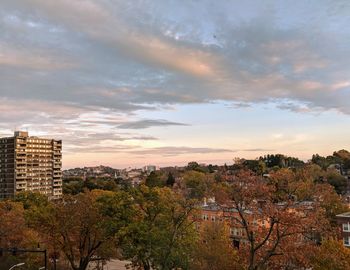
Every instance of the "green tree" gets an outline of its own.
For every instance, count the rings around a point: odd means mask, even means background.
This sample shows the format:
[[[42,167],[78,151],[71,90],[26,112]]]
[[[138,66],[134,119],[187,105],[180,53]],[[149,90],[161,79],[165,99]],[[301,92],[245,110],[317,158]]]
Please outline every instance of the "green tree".
[[[200,166],[197,162],[193,161],[191,162],[189,162],[186,168],[188,170],[200,170]]]
[[[162,178],[160,174],[160,173],[152,171],[147,177],[145,183],[148,187],[163,187],[165,185],[165,181]]]
[[[281,154],[275,154],[277,155],[271,154],[273,155],[268,154],[263,157],[261,157],[258,159],[264,161],[268,168],[272,168],[276,166],[280,168],[295,167],[300,167],[304,165],[304,162],[298,159],[299,158],[285,156]]]
[[[24,209],[28,209],[38,207],[45,207],[49,205],[48,197],[46,195],[38,193],[39,192],[20,192],[18,193],[17,193],[14,199],[14,201],[19,202],[23,204]]]
[[[172,173],[170,172],[169,171],[168,177],[166,183],[167,186],[172,187],[174,185],[175,181],[175,179]]]
[[[323,169],[326,170],[330,164],[329,164],[328,160],[324,157],[319,155],[320,154],[316,154],[312,155],[312,157],[311,162],[319,166]]]
[[[333,186],[338,194],[345,194],[347,190],[348,182],[349,181],[335,170],[328,170],[325,176],[327,180],[328,183]]]
[[[258,175],[261,175],[265,173],[267,168],[265,162],[262,160],[244,160],[243,165],[248,169],[254,172]]]
[[[196,171],[188,171],[183,175],[184,182],[188,191],[189,198],[193,198],[200,199],[202,198],[209,192],[212,181],[213,182],[209,177],[209,176],[204,174],[204,173]]]
[[[66,194],[75,195],[79,193],[83,192],[84,187],[84,183],[83,180],[79,179],[78,180],[68,181],[63,181],[63,194]]]
[[[190,162],[189,162],[186,168],[186,170],[191,171],[191,170],[205,173],[209,172],[209,168],[205,166],[201,166],[201,165],[194,161]]]
[[[134,190],[133,195],[136,208],[138,209],[137,220],[131,223],[127,230],[123,241],[121,245],[124,258],[130,260],[134,269],[154,269],[168,270],[173,269],[188,269],[189,266],[190,256],[195,238],[195,232],[194,227],[190,218],[195,209],[194,202],[186,200],[168,188],[150,188],[146,186],[141,186],[138,190]]]

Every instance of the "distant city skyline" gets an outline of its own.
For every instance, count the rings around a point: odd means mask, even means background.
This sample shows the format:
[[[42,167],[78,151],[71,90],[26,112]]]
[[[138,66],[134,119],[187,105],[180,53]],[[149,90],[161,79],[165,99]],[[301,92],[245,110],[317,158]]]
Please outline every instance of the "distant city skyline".
[[[59,0],[55,1],[37,0],[3,0],[0,5],[0,136],[12,136],[14,130],[27,130],[34,136],[63,139],[63,168],[104,164],[117,168],[154,164],[158,166],[183,165],[190,161],[222,164],[232,162],[234,157],[253,158],[270,153],[280,153],[308,160],[313,154],[330,155],[333,151],[350,148],[350,56],[350,2],[319,0],[307,1],[155,1]]]

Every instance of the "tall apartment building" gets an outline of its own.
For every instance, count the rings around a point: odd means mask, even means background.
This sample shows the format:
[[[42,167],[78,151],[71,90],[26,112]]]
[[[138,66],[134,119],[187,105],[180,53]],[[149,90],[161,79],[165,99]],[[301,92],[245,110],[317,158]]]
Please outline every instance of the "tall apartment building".
[[[62,140],[47,139],[29,136],[28,132],[16,131],[13,137],[0,138],[0,199],[13,197],[17,192],[24,191],[29,191],[38,192],[46,195],[51,199],[61,198],[62,194],[62,174],[61,170],[62,164],[62,156],[61,152],[62,148]]]

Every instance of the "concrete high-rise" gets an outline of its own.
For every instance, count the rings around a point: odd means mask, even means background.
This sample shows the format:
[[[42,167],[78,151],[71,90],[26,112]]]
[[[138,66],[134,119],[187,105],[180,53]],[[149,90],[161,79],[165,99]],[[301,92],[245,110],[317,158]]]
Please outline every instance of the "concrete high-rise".
[[[58,140],[34,137],[28,135],[28,132],[16,131],[13,137],[0,138],[0,199],[9,198],[13,197],[17,192],[26,191],[38,192],[46,195],[51,199],[56,199],[62,197],[62,152],[62,141]]]

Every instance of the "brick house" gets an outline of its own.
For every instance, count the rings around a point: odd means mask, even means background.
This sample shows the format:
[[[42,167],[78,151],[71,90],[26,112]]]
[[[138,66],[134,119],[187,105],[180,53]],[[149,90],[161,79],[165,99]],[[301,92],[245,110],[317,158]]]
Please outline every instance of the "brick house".
[[[350,247],[350,212],[345,212],[347,213],[343,213],[336,216],[337,222],[339,225],[341,233],[340,234],[343,241],[344,246],[349,247]]]

